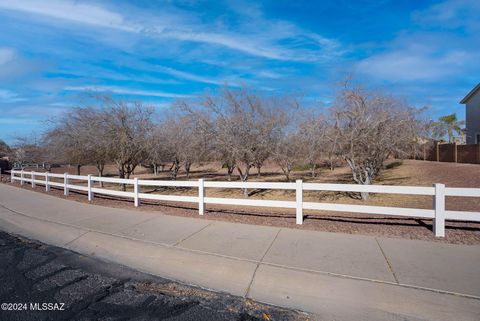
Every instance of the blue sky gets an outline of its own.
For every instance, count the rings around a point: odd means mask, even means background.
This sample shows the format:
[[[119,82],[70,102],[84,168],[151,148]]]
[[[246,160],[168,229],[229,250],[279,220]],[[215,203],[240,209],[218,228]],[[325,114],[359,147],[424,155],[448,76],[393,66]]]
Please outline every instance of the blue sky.
[[[59,115],[73,106],[85,104],[84,92],[91,90],[108,93],[129,100],[140,100],[154,106],[159,114],[175,99],[192,97],[225,84],[232,86],[248,86],[273,94],[302,94],[306,104],[326,108],[334,98],[336,85],[346,72],[351,72],[362,83],[406,98],[410,104],[420,107],[427,105],[433,118],[453,112],[464,118],[464,107],[458,103],[480,80],[480,0],[416,1],[293,1],[281,0],[260,2],[256,1],[121,1],[0,0],[0,138],[12,143],[16,136],[42,132],[46,120]]]

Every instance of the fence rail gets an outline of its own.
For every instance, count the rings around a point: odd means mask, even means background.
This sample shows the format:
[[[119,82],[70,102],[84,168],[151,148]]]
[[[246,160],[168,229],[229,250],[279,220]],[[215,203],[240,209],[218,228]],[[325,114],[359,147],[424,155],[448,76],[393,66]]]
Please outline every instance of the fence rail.
[[[55,174],[44,172],[34,172],[19,170],[10,170],[11,182],[19,181],[22,186],[27,182],[31,184],[32,188],[37,185],[44,185],[47,192],[52,187],[64,188],[64,195],[68,195],[70,190],[87,191],[89,201],[93,200],[95,194],[100,194],[132,198],[135,206],[139,206],[142,199],[182,202],[198,203],[199,214],[204,216],[205,204],[213,204],[286,208],[296,210],[296,224],[303,224],[303,209],[313,210],[347,212],[356,213],[414,217],[433,219],[433,229],[436,237],[445,237],[445,220],[464,220],[480,222],[480,212],[456,211],[445,210],[445,196],[468,197],[480,197],[480,188],[447,188],[442,184],[434,184],[433,187],[337,184],[303,183],[302,179],[293,183],[271,182],[239,182],[205,181],[201,178],[197,181],[169,181],[111,178],[86,175]],[[342,204],[307,202],[303,202],[303,194],[305,190],[316,191],[363,192],[433,196],[433,209],[421,209],[379,206]],[[295,201],[267,200],[224,198],[205,197],[205,188],[230,188],[243,189],[247,188],[295,190]],[[142,193],[141,186],[189,187],[198,189],[198,196],[167,195]],[[94,186],[94,182],[102,182],[133,185],[133,192],[106,189]],[[86,185],[80,185],[72,184],[71,180],[86,182]],[[62,182],[51,181],[51,177],[63,180]]]

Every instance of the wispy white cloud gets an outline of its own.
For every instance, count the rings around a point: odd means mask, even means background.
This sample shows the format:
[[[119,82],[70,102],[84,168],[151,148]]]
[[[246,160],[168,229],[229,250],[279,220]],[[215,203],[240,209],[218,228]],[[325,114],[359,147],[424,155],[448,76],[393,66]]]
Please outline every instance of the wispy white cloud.
[[[38,73],[43,67],[43,63],[35,59],[28,59],[19,55],[15,49],[6,47],[0,47],[0,79],[1,83],[8,83],[26,76],[31,77],[34,75],[38,75]]]
[[[416,81],[429,82],[433,84],[444,83],[454,79],[465,79],[467,75],[479,74],[480,70],[480,42],[476,41],[480,28],[480,21],[478,17],[480,13],[480,2],[467,0],[448,0],[412,14],[413,26],[401,32],[394,38],[380,51],[364,59],[357,64],[358,69],[361,73],[370,75],[374,78],[395,83],[401,82],[406,83]],[[451,30],[462,27],[466,29],[461,32],[455,32]]]
[[[66,1],[52,0],[46,1],[24,0],[17,0],[13,1],[7,0],[0,0],[0,8],[8,10],[12,10],[41,15],[52,18],[61,19],[67,21],[95,26],[112,28],[126,31],[135,32],[139,31],[138,27],[125,22],[122,15],[111,11],[100,6],[72,1]]]
[[[309,31],[304,30],[290,23],[283,21],[265,19],[257,9],[254,14],[250,11],[240,11],[245,15],[255,15],[256,20],[253,27],[249,16],[245,18],[240,17],[241,26],[232,30],[225,26],[221,27],[213,23],[209,24],[202,21],[191,12],[176,10],[171,10],[167,7],[156,17],[142,11],[138,8],[134,8],[135,14],[121,13],[100,5],[56,0],[45,1],[23,0],[12,1],[6,0],[0,0],[0,8],[53,18],[57,20],[82,24],[94,27],[108,28],[131,33],[139,33],[152,38],[163,39],[167,38],[171,41],[182,41],[219,46],[250,55],[270,59],[286,61],[317,61],[339,56],[343,53],[338,42]]]
[[[131,81],[156,84],[166,84],[177,85],[182,83],[180,81],[173,79],[164,79],[154,75],[149,74],[152,68],[146,71],[134,70],[136,72],[116,71],[101,67],[82,63],[74,66],[68,66],[67,68],[63,68],[53,75],[57,77],[68,76],[73,76],[82,78],[91,82],[100,80],[113,81]],[[187,77],[182,79],[188,79]]]
[[[14,59],[15,55],[15,51],[13,49],[9,48],[4,48],[0,47],[0,66],[5,64],[9,62]]]
[[[278,79],[283,77],[284,76],[280,73],[266,70],[262,70],[264,71],[259,71],[255,74],[257,75],[264,78],[274,79]]]
[[[4,89],[0,89],[0,103],[9,103],[16,102],[25,101],[28,99],[19,96],[19,95],[9,90]]]
[[[387,51],[383,53],[372,56],[360,62],[358,65],[360,72],[369,74],[375,77],[393,82],[430,81],[438,81],[444,77],[455,76],[459,74],[469,65],[475,61],[475,56],[467,51],[457,50],[453,50],[442,53],[437,52],[434,44],[429,44],[415,45],[415,44]]]
[[[417,11],[412,14],[412,18],[417,24],[422,25],[441,27],[443,29],[453,29],[463,27],[467,29],[467,31],[478,31],[480,28],[480,21],[479,17],[480,9],[480,1],[476,0],[447,0],[433,5],[425,10]]]
[[[41,120],[37,119],[29,118],[31,119],[19,118],[7,118],[1,117],[0,120],[0,124],[3,125],[20,125],[18,126],[25,125],[36,125],[41,124]]]
[[[202,76],[199,76],[195,74],[168,67],[162,66],[158,66],[158,65],[154,67],[154,68],[159,71],[173,76],[182,79],[198,82],[217,85],[221,85],[222,83],[216,79]]]
[[[187,31],[177,30],[169,30],[157,29],[156,36],[165,37],[181,40],[201,43],[205,43],[223,46],[228,48],[246,53],[255,56],[279,60],[302,60],[291,55],[288,51],[281,48],[270,45],[255,43],[251,37],[234,34],[229,34]]]
[[[156,109],[164,109],[168,108],[172,106],[172,102],[170,101],[165,101],[161,102],[153,100],[148,101],[148,100],[146,101],[142,101],[143,104],[147,106],[152,107]]]
[[[190,95],[165,92],[156,91],[138,90],[113,86],[68,86],[63,89],[69,91],[92,92],[106,92],[118,94],[131,95],[155,97],[174,98],[185,98],[190,97]]]

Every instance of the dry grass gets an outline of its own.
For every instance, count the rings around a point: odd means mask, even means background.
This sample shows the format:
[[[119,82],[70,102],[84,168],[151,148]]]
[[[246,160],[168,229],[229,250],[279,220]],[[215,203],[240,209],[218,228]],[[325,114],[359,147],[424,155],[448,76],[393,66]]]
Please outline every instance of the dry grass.
[[[406,160],[401,162],[391,160],[388,164],[400,165],[385,169],[375,183],[382,185],[430,186],[434,183],[442,183],[450,187],[480,187],[480,165],[443,163]],[[431,209],[432,203],[432,197],[389,194],[370,194],[370,199],[366,201],[360,201],[358,193],[310,191],[304,191],[304,201],[387,206],[394,206]],[[302,179],[306,182],[325,183],[352,183],[349,168],[341,167],[331,171],[327,169],[321,169],[318,173],[316,178],[311,178],[307,172],[294,172],[291,179]],[[284,200],[295,200],[295,192],[291,190],[268,190],[250,189],[249,194],[249,199]],[[188,179],[193,180],[200,178],[208,180],[227,180],[225,169],[215,168],[215,164],[209,164],[204,166],[195,168]],[[447,201],[447,210],[461,210],[480,211],[480,199],[468,199],[449,197]],[[142,187],[142,192],[147,193],[177,195],[197,195],[196,188]],[[252,175],[249,181],[257,181],[276,182],[286,180],[279,169],[270,165],[263,170],[262,176]],[[242,190],[238,189],[216,188],[206,188],[206,195],[210,197],[239,198],[244,198]],[[146,169],[142,168],[134,176],[144,179],[170,180],[169,172],[163,172],[158,176],[148,173]],[[95,174],[94,168],[87,167],[82,170],[82,175],[89,173]],[[105,184],[104,188],[118,190],[118,184]],[[116,169],[112,166],[108,166],[107,173],[112,177]],[[177,180],[186,180],[185,175],[180,175]],[[54,170],[58,172],[65,172],[64,168]],[[132,186],[127,186],[128,192],[133,190]],[[75,184],[82,183],[78,180]]]

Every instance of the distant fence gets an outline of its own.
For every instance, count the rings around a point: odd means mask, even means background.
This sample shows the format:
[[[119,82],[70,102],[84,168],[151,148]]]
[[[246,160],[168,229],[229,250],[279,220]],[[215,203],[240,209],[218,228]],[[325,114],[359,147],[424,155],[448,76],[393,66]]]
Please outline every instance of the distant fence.
[[[454,143],[450,144],[439,143],[434,146],[428,151],[426,156],[426,160],[444,162],[452,162],[463,163],[480,164],[480,144],[459,145]]]
[[[480,188],[456,188],[446,187],[442,184],[434,184],[433,187],[339,184],[303,183],[302,179],[293,183],[271,182],[245,182],[205,181],[201,178],[197,181],[168,181],[112,178],[64,174],[10,170],[11,182],[19,181],[22,186],[28,181],[33,188],[38,184],[44,185],[47,192],[53,187],[64,189],[64,195],[68,196],[70,190],[87,191],[88,200],[92,201],[95,194],[101,194],[132,198],[134,202],[134,206],[139,207],[141,199],[197,203],[200,216],[205,214],[205,204],[213,204],[270,207],[296,209],[296,224],[303,224],[303,209],[400,216],[434,219],[433,229],[436,237],[441,237],[445,236],[445,220],[480,221],[480,212],[454,211],[445,210],[445,196],[480,197]],[[307,202],[303,202],[303,194],[305,190],[314,191],[365,192],[374,193],[402,194],[432,196],[433,200],[433,209],[419,209],[377,206]],[[205,197],[205,188],[230,188],[243,189],[247,188],[268,189],[295,190],[295,201],[264,200]],[[198,188],[197,196],[166,195],[142,193],[141,186],[161,186]],[[103,188],[94,187],[94,182],[105,182],[119,184],[128,184],[133,186],[133,192],[111,190]],[[71,180],[84,182],[84,186],[72,184]],[[61,180],[52,182],[52,178]]]

